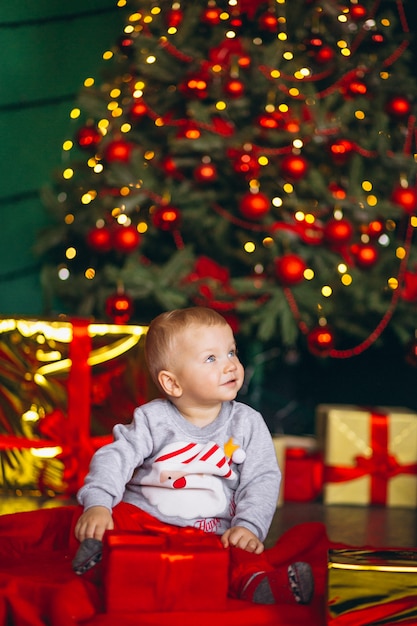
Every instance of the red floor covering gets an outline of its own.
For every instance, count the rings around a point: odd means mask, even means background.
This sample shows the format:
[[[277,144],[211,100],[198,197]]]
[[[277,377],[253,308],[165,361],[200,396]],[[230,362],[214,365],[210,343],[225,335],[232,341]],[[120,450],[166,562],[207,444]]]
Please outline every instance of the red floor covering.
[[[101,586],[75,575],[70,567],[75,543],[70,540],[74,507],[62,507],[0,516],[0,624],[7,626],[129,626],[247,626],[326,626],[326,603],[327,551],[330,546],[324,525],[316,521],[298,525],[286,532],[268,552],[268,559],[276,566],[299,560],[308,561],[312,565],[315,577],[315,596],[310,606],[288,605],[262,606],[229,599],[225,611],[160,613],[105,613]],[[375,622],[370,615],[356,614],[349,618],[331,620],[331,626],[358,626],[372,624],[393,624],[399,622],[387,620],[387,616],[378,616]],[[181,593],[181,581],[178,581],[178,593]]]

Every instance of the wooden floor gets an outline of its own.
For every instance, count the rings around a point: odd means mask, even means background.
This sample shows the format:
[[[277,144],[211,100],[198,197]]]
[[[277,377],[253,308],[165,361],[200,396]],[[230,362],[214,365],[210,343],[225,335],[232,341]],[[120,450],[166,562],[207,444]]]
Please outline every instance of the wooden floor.
[[[333,542],[340,542],[351,546],[398,547],[408,548],[417,547],[417,511],[413,509],[397,508],[326,505],[317,502],[309,503],[299,503],[287,502],[277,509],[267,541],[267,545],[271,544],[287,530],[293,526],[304,522],[317,521],[325,524],[329,539]]]
[[[333,505],[324,505],[320,502],[302,503],[286,502],[276,511],[266,543],[267,547],[271,545],[288,529],[300,523],[318,521],[325,524],[329,539],[333,542],[339,542],[353,546],[395,547],[410,548],[417,547],[417,510],[411,509],[376,507],[360,507]],[[5,514],[42,508],[49,508],[60,505],[73,504],[74,500],[62,499],[39,498],[30,496],[0,495],[0,514]]]

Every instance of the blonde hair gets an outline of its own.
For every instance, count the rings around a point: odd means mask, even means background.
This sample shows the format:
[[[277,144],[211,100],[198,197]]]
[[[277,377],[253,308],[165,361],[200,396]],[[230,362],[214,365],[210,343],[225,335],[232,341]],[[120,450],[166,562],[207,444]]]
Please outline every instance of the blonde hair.
[[[146,336],[145,349],[145,358],[149,372],[153,380],[159,388],[158,375],[161,370],[169,369],[170,363],[170,355],[175,347],[175,344],[180,334],[188,327],[192,325],[198,325],[211,326],[220,325],[224,326],[229,324],[224,317],[215,311],[209,308],[197,306],[183,309],[178,309],[163,313],[158,316],[151,322]]]

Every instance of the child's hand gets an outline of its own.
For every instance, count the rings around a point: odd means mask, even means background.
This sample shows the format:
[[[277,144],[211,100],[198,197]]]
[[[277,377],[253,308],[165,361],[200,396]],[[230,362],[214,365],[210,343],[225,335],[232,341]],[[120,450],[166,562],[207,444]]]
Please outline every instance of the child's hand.
[[[74,530],[76,538],[81,542],[88,538],[93,538],[101,541],[106,530],[110,530],[114,528],[113,519],[110,511],[106,507],[100,506],[93,506],[85,511],[80,517],[77,522]]]
[[[222,545],[226,548],[230,546],[237,547],[252,553],[261,554],[264,549],[263,543],[249,530],[244,527],[237,526],[229,529],[222,535],[221,539]]]

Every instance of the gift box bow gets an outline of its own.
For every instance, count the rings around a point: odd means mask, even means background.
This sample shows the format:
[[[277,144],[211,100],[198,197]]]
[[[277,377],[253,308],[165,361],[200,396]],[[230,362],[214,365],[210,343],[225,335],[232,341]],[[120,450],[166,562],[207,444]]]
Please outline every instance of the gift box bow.
[[[389,415],[373,412],[370,415],[370,441],[371,455],[367,457],[362,455],[356,455],[353,460],[355,465],[349,466],[335,466],[326,464],[324,468],[324,482],[333,483],[349,481],[369,475],[371,479],[370,498],[371,504],[386,504],[387,500],[388,483],[394,477],[402,474],[417,475],[417,462],[400,464],[395,455],[389,452],[388,441]]]

